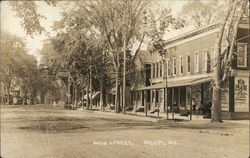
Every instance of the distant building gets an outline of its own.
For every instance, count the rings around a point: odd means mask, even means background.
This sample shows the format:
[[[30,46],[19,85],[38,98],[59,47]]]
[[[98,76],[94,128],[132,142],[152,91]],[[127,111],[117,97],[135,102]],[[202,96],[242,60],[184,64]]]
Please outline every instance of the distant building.
[[[19,84],[17,79],[16,78],[12,78],[11,81],[9,90],[7,86],[4,82],[0,82],[0,105],[7,105],[8,103],[8,99],[11,106],[12,105],[23,104],[24,96],[24,94],[23,94],[21,86]]]

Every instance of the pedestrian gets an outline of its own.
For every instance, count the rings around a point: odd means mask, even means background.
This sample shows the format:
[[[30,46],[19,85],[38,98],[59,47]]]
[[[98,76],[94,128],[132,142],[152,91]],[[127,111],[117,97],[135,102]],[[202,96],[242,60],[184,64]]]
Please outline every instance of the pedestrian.
[[[56,100],[54,100],[53,105],[54,106],[56,106]]]
[[[194,114],[195,114],[196,108],[196,102],[195,98],[192,98],[192,105]]]

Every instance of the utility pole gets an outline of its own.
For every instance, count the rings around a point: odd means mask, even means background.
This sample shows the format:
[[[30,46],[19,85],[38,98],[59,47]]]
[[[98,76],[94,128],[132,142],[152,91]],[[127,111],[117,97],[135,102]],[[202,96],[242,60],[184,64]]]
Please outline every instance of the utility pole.
[[[172,88],[172,106],[171,104],[172,112],[172,119],[174,119],[174,88]]]
[[[124,44],[124,55],[123,59],[124,57],[123,70],[123,103],[122,101],[123,105],[123,114],[125,114],[125,110],[126,100],[126,94],[125,96],[126,90],[126,35],[125,33]]]
[[[167,85],[167,80],[168,82],[167,78],[167,74],[168,72],[167,71],[168,65],[167,64],[169,63],[167,63],[164,55],[163,60],[164,62],[162,63],[166,66],[162,66],[164,67],[164,72],[165,82],[164,97],[164,104],[167,117],[167,119],[169,119],[168,104],[168,91],[167,88],[168,90]]]

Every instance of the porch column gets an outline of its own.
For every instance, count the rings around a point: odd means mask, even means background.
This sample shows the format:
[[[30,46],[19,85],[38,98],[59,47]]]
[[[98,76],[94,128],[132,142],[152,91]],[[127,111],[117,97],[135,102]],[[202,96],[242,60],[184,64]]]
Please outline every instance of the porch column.
[[[154,100],[155,104],[154,102],[155,106],[154,104],[155,108],[154,106],[155,109],[157,105],[157,98],[156,100],[157,96],[157,90],[154,90],[155,95],[154,96]]]
[[[205,84],[201,83],[201,105],[204,105],[204,98],[205,100],[204,95],[204,85]]]
[[[152,110],[153,95],[151,94],[153,94],[152,90],[150,88],[150,104],[149,105]]]
[[[141,93],[141,106],[144,106],[144,90],[142,90]]]
[[[161,91],[162,90],[158,89],[158,101],[157,114],[158,118],[159,116],[160,109],[161,103]]]
[[[174,88],[172,88],[172,119],[174,119]]]
[[[190,120],[192,120],[192,86],[190,86]]]
[[[143,92],[142,96],[143,94],[143,101],[145,114],[146,118],[147,116],[147,103],[146,105],[147,94],[146,90],[141,92]]]
[[[169,119],[168,110],[168,98],[167,100],[168,97],[167,88],[164,88],[164,104],[165,110],[167,117],[167,119]]]
[[[178,87],[178,94],[177,99],[178,97],[177,102],[178,107],[180,110],[180,105],[181,107],[180,103],[181,104],[180,98],[181,100],[180,95],[180,87]]]

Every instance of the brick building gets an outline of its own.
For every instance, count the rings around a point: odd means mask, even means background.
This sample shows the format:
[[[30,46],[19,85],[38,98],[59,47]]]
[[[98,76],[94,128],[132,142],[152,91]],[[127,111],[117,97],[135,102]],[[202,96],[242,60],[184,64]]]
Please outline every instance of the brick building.
[[[170,39],[165,42],[166,55],[161,56],[156,52],[150,53],[146,51],[139,52],[135,65],[135,67],[141,71],[140,75],[136,74],[135,78],[142,77],[143,75],[142,81],[137,83],[135,82],[132,88],[133,100],[134,110],[143,109],[144,113],[157,111],[164,112],[167,104],[168,106],[168,110],[184,114],[192,113],[191,112],[192,97],[195,99],[196,107],[196,114],[202,114],[207,107],[207,106],[211,106],[212,98],[212,87],[213,71],[215,67],[215,55],[214,48],[220,23],[217,22],[200,28]],[[249,78],[250,74],[249,45],[249,19],[242,19],[239,26],[236,41],[234,57],[231,67],[231,71],[228,79],[222,85],[223,89],[221,102],[222,104],[222,115],[223,119],[237,119],[249,117]]]

